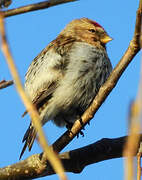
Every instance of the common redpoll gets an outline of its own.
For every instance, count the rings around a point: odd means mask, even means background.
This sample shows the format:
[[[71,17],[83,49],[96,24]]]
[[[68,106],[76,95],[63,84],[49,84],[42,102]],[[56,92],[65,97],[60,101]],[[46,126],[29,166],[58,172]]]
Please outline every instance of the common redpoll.
[[[74,20],[68,24],[65,28],[58,36],[58,37],[49,44],[33,61],[30,66],[27,73],[26,72],[25,90],[27,94],[39,112],[42,125],[43,125],[51,119],[57,126],[61,127],[69,124],[73,124],[77,118],[81,116],[88,107],[96,95],[99,89],[104,83],[107,79],[112,69],[111,63],[108,57],[105,44],[112,40],[108,35],[102,26],[98,24],[98,23],[87,18],[83,18]],[[20,157],[22,156],[27,146],[28,146],[30,152],[36,136],[36,131],[31,123],[23,138],[23,143],[25,140],[25,144],[21,153]]]

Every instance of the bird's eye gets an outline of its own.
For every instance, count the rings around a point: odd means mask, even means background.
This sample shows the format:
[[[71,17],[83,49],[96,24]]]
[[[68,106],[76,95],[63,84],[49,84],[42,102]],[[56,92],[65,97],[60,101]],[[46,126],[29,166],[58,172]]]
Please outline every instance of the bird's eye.
[[[89,29],[89,31],[93,33],[96,32],[95,29]]]

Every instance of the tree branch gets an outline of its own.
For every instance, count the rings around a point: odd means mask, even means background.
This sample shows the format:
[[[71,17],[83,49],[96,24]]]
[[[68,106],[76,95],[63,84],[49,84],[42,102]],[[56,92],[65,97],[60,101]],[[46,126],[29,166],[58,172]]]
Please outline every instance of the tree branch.
[[[11,80],[7,81],[3,80],[1,81],[0,82],[0,89],[6,88],[7,87],[13,84],[13,81]]]
[[[54,6],[65,3],[77,1],[78,0],[51,0],[47,1],[38,3],[25,6],[24,6],[17,8],[5,11],[3,11],[3,15],[4,17],[8,17],[16,15],[25,13],[37,10],[39,10],[52,7],[53,6]]]
[[[69,172],[78,173],[82,172],[85,167],[91,164],[106,160],[112,159],[114,158],[118,158],[122,157],[123,152],[123,148],[127,138],[127,136],[123,137],[117,138],[112,139],[104,138],[94,143],[84,147],[67,152],[63,153],[59,155],[64,167],[66,172]],[[48,161],[43,163],[42,160],[42,154],[35,154],[24,160],[12,165],[2,168],[0,168],[0,180],[13,180],[11,179],[18,180],[27,180],[45,176],[55,174],[55,173],[52,168]],[[141,138],[142,140],[142,136],[141,134]],[[136,155],[137,151],[136,153],[133,155]]]

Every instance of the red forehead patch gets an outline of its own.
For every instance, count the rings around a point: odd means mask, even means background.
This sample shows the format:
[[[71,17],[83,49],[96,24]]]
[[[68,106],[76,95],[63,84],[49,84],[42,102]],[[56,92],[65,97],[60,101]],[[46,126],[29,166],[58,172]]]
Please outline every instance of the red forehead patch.
[[[101,25],[94,21],[90,21],[90,24],[91,22],[94,26],[99,27],[103,29],[104,29]]]

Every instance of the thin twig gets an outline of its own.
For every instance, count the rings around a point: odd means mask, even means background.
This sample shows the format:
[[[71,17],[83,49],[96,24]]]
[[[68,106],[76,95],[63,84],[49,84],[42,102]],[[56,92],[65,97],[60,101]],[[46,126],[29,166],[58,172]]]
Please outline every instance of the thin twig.
[[[64,169],[58,157],[48,145],[43,132],[42,129],[41,124],[39,119],[40,119],[38,112],[37,113],[36,109],[26,95],[22,86],[17,70],[15,65],[8,45],[6,36],[5,32],[5,28],[3,19],[3,15],[1,12],[0,17],[0,31],[2,39],[2,48],[3,54],[4,54],[8,65],[11,73],[13,77],[15,84],[17,90],[30,115],[32,120],[32,122],[35,128],[38,133],[39,137],[39,141],[42,148],[45,153],[45,156],[49,161],[58,175],[63,180],[67,179],[65,174],[64,173]],[[44,162],[44,159],[43,160]]]
[[[136,101],[138,105],[138,109],[137,110],[139,114],[139,119],[140,123],[139,121],[139,126],[141,126],[141,122],[142,110],[142,58],[141,60],[141,67],[140,80],[138,92],[137,96]],[[137,180],[141,180],[141,163],[142,149],[142,141],[140,144],[139,151],[137,155]],[[139,139],[136,140],[139,141]]]
[[[138,153],[137,156],[137,180],[141,180],[141,159],[142,153]]]
[[[138,150],[137,157],[137,180],[141,180],[141,163],[142,149],[142,143],[140,143],[139,152]]]
[[[134,180],[134,159],[133,157],[137,150],[139,145],[139,137],[140,139],[138,132],[139,134],[140,128],[140,123],[136,117],[137,105],[136,103],[133,103],[131,110],[132,118],[130,119],[131,123],[130,128],[130,135],[127,140],[124,150],[123,154],[125,155],[123,156],[127,156],[127,159],[125,161],[125,174],[126,180]]]
[[[7,81],[3,80],[1,81],[0,82],[0,89],[6,88],[7,87],[13,84],[13,81],[11,80]]]
[[[5,11],[3,11],[4,15],[4,17],[8,17],[16,15],[25,13],[37,10],[39,10],[51,7],[57,5],[65,3],[77,1],[78,0],[51,0],[47,1],[38,3],[25,6],[24,6],[17,8]]]

